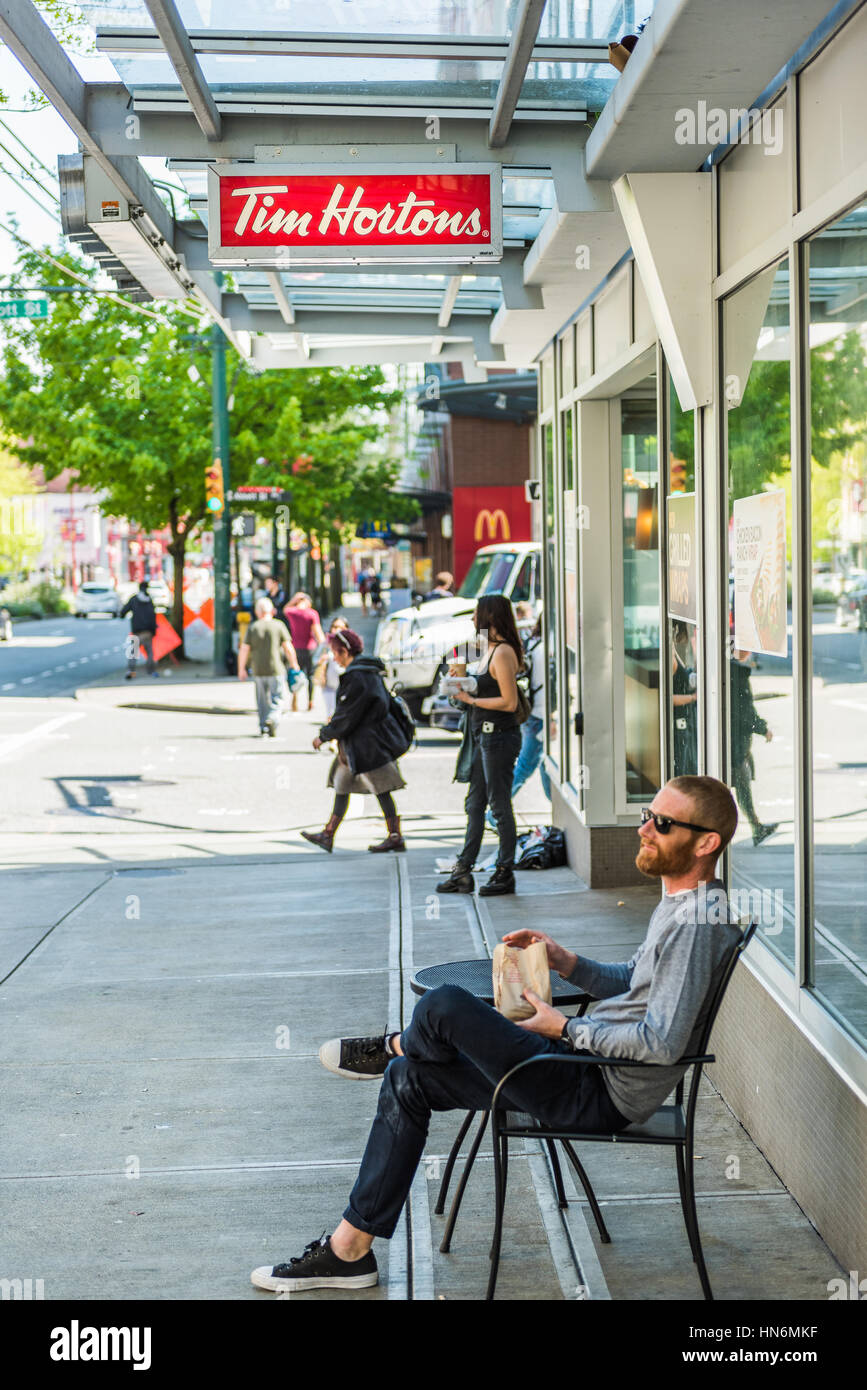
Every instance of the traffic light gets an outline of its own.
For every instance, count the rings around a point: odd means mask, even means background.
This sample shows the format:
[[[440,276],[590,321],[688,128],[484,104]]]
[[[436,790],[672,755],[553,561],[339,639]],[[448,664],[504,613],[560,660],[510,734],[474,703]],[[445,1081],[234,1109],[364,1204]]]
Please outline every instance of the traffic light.
[[[224,495],[222,465],[218,461],[208,466],[205,471],[206,507],[211,514],[217,516],[221,515],[224,509]]]

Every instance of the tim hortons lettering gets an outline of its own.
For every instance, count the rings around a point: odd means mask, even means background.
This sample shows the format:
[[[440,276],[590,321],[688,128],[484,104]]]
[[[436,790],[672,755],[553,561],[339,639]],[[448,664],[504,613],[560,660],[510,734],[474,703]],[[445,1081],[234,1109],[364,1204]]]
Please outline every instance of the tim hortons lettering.
[[[258,176],[225,177],[220,179],[220,213],[221,241],[224,246],[265,246],[278,245],[321,246],[362,244],[455,246],[490,240],[490,181],[486,175],[424,175],[370,175],[361,177],[312,175],[274,177],[266,180]]]

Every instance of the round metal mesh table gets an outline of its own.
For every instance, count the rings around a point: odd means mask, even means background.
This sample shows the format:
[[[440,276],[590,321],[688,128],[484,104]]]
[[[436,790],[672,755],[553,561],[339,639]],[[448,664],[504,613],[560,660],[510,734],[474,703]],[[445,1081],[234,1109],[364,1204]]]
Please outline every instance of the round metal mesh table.
[[[492,962],[487,958],[449,962],[427,967],[418,971],[410,982],[413,992],[421,995],[443,984],[458,985],[479,998],[493,1005]],[[551,972],[552,1005],[577,1004],[586,998],[586,994],[579,987],[564,980],[556,972]]]

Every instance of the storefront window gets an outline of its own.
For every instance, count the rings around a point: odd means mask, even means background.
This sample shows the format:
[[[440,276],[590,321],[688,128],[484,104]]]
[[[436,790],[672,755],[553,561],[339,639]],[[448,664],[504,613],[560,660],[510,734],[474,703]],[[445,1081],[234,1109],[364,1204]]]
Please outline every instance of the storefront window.
[[[659,550],[658,531],[658,442],[656,378],[651,375],[621,397],[621,448],[622,470],[624,646],[626,783],[627,800],[641,802],[654,795],[660,784],[659,692],[660,636]]]
[[[727,458],[729,557],[729,769],[741,816],[730,853],[731,886],[743,911],[758,921],[760,938],[791,968],[794,964],[795,699],[791,639],[791,477],[789,264],[785,261],[761,273],[725,302],[723,326],[728,445]]]
[[[578,583],[578,547],[580,538],[574,454],[573,408],[569,407],[562,417],[563,439],[563,544],[564,610],[567,714],[565,779],[580,791],[582,785],[580,739],[575,730],[575,717],[580,707],[578,652],[579,648]]]
[[[553,425],[547,424],[542,429],[545,525],[544,628],[548,658],[546,692],[546,749],[553,762],[559,767],[559,740],[557,694],[558,683],[557,668],[557,627],[558,619],[557,586],[556,507]]]
[[[823,1003],[863,1042],[867,1042],[867,692],[867,253],[867,202],[821,232],[808,246],[810,317],[812,574],[813,600],[812,644],[813,838],[814,929],[812,983]]]
[[[668,659],[665,669],[668,688],[668,767],[670,776],[695,775],[698,771],[699,690],[698,684],[699,656],[698,556],[697,546],[695,478],[694,413],[681,410],[673,383],[668,376],[668,466],[666,512],[668,613]]]

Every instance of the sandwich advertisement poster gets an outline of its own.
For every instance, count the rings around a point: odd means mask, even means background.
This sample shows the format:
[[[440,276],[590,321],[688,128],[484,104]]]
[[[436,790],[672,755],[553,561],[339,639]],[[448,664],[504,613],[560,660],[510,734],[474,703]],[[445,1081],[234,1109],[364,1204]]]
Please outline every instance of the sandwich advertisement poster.
[[[734,586],[734,639],[736,648],[753,652],[781,656],[787,656],[786,514],[786,493],[781,488],[734,501],[732,535]]]

